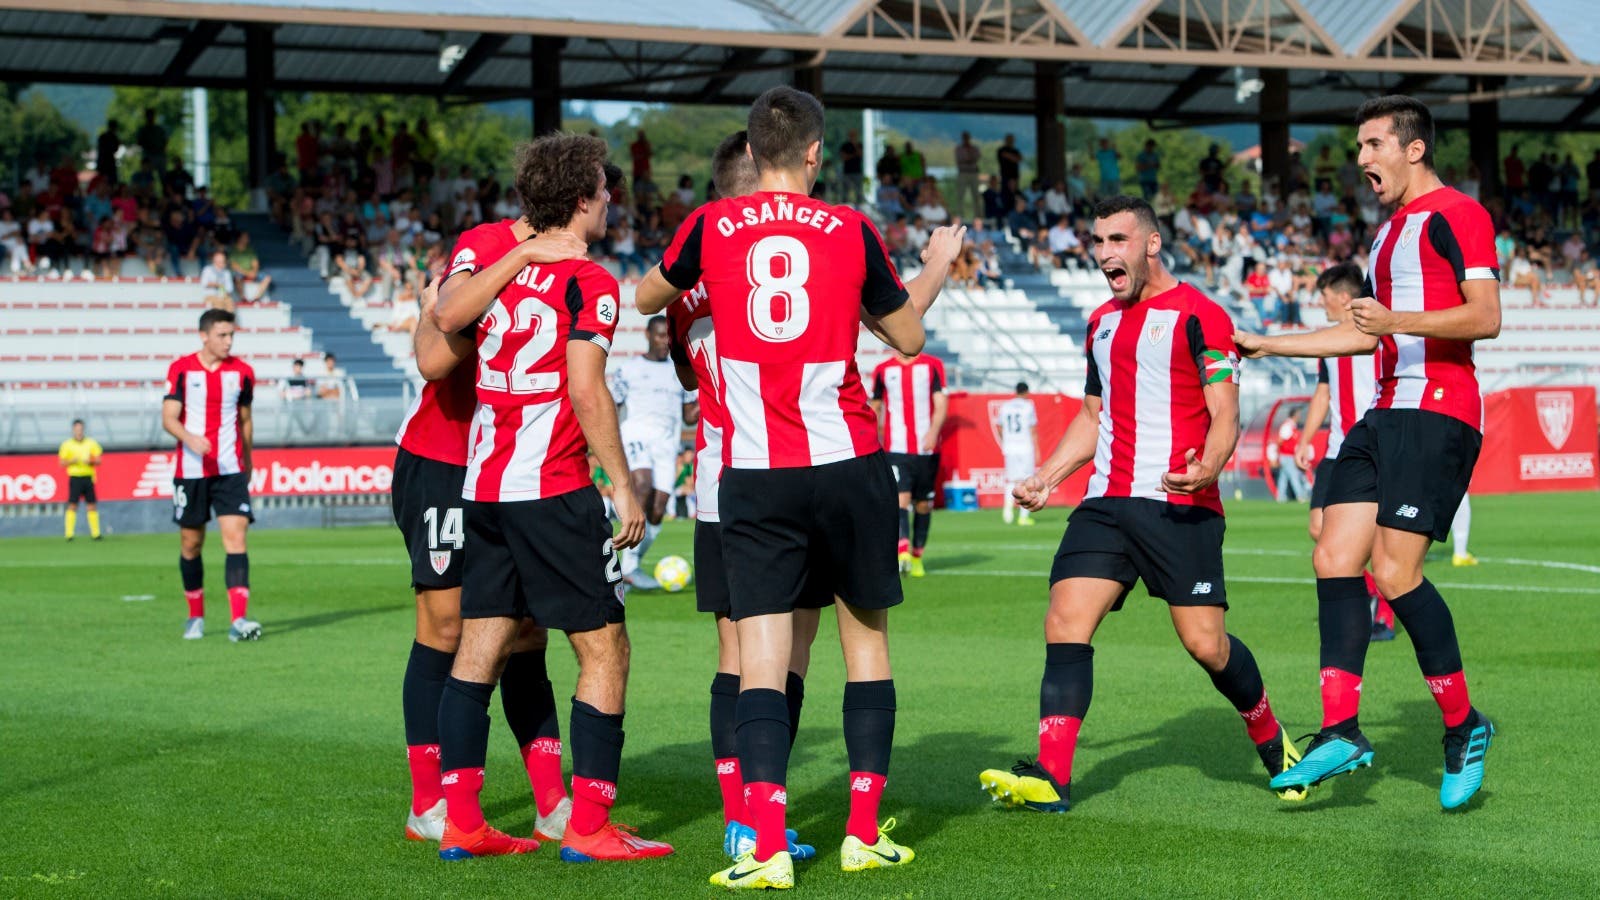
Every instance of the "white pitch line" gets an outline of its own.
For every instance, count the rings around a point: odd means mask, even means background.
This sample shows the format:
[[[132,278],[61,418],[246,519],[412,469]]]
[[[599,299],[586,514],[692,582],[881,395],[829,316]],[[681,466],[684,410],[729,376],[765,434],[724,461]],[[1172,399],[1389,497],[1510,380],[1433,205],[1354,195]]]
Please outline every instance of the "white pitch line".
[[[1595,565],[1554,560],[1545,560],[1518,558],[1480,557],[1480,562],[1499,565],[1523,566],[1577,571],[1589,574],[1600,574],[1600,565]],[[1224,546],[1224,555],[1296,558],[1310,559],[1311,549],[1309,543],[1305,551],[1280,549]],[[1026,550],[1053,551],[1059,547],[1059,543],[1043,544],[973,544],[974,549],[997,550]]]

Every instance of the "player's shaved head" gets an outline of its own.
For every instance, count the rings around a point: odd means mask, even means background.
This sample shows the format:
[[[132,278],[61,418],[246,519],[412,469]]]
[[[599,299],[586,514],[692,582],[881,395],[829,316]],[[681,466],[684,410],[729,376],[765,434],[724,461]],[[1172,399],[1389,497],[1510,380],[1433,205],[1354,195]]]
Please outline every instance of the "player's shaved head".
[[[799,168],[805,164],[807,152],[811,144],[819,142],[823,137],[824,119],[822,104],[811,94],[786,86],[768,89],[752,104],[747,123],[748,140],[757,170]]]
[[[1157,232],[1159,228],[1159,222],[1150,203],[1141,198],[1123,195],[1104,198],[1094,206],[1095,219],[1105,219],[1124,212],[1133,213],[1139,225],[1146,233]]]
[[[712,180],[717,194],[722,197],[736,197],[755,192],[758,185],[758,174],[755,164],[748,151],[748,131],[741,130],[726,137],[717,147],[712,157]]]
[[[654,330],[658,328],[663,329],[667,329],[669,325],[667,317],[663,315],[655,315],[647,321],[647,330]]]
[[[606,143],[601,138],[567,133],[556,133],[541,137],[521,147],[517,155],[515,185],[529,225],[536,233],[565,227],[578,212],[579,202],[597,196],[608,151]]]
[[[1318,276],[1315,287],[1319,291],[1333,291],[1351,298],[1361,296],[1364,288],[1364,277],[1359,267],[1353,263],[1346,262],[1328,268]]]
[[[1028,394],[1030,389],[1028,384],[1025,382],[1018,382],[1015,387],[1015,393],[1019,395],[1024,395]]]

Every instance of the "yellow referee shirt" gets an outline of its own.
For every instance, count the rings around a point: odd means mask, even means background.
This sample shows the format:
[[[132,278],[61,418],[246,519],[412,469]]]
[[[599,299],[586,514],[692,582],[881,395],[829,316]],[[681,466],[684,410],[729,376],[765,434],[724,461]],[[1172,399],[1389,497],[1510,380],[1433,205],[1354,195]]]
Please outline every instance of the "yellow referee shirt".
[[[81,441],[70,439],[63,441],[58,452],[58,457],[67,468],[67,474],[72,477],[95,477],[96,467],[90,464],[90,460],[100,457],[103,452],[101,445],[91,437]]]

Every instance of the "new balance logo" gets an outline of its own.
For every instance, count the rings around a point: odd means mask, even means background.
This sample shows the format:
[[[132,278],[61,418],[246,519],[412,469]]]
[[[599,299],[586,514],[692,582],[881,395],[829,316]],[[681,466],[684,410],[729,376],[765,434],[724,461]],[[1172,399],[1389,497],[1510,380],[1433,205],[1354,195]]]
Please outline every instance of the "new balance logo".
[[[770,802],[786,807],[787,803],[787,794],[785,789],[779,789],[774,791],[770,798]]]
[[[442,776],[441,781],[441,785],[454,785],[459,783],[459,773],[452,772]]]
[[[1200,582],[1195,584],[1191,592],[1192,595],[1208,595],[1212,592],[1213,586],[1211,582]]]
[[[1403,518],[1412,519],[1416,518],[1420,511],[1417,507],[1409,505],[1401,505],[1396,511],[1396,515]]]
[[[1111,328],[1108,327],[1101,330],[1096,336],[1096,340],[1105,340],[1110,336],[1112,332]]]
[[[866,776],[862,776],[854,779],[851,786],[851,791],[867,793],[871,791],[872,785],[872,779]]]
[[[716,767],[716,771],[719,776],[724,775],[730,775],[735,774],[738,770],[738,762],[731,761],[719,762]]]

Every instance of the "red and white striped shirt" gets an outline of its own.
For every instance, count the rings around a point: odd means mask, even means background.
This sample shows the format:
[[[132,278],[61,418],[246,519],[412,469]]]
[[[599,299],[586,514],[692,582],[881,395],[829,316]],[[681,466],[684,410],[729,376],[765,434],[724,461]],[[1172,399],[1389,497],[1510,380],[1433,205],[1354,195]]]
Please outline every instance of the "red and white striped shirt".
[[[900,308],[909,298],[873,225],[855,210],[788,193],[760,192],[701,206],[679,229],[661,264],[662,275],[679,290],[688,291],[703,281],[711,308],[721,365],[721,397],[727,416],[724,462],[734,468],[762,469],[817,466],[878,452],[877,424],[856,366],[855,355],[862,310],[879,317]]]
[[[245,448],[239,410],[252,405],[255,376],[252,368],[238,357],[229,357],[219,362],[215,369],[206,369],[197,353],[178,358],[169,366],[165,399],[182,402],[180,421],[187,431],[204,436],[211,444],[211,452],[202,457],[180,443],[176,478],[190,479],[237,474],[244,470]]]
[[[469,434],[477,402],[476,387],[478,360],[475,354],[460,362],[446,378],[425,383],[402,423],[396,437],[397,444],[412,454],[454,466],[467,466]],[[495,263],[518,243],[512,228],[515,220],[506,220],[478,225],[458,237],[447,278],[463,272],[474,274]]]
[[[1459,284],[1471,280],[1498,280],[1498,260],[1494,245],[1495,230],[1488,212],[1476,201],[1451,188],[1436,189],[1410,202],[1381,227],[1372,246],[1369,285],[1372,297],[1396,313],[1448,309],[1465,303]],[[1380,338],[1377,352],[1378,392],[1374,409],[1420,409],[1446,414],[1482,430],[1482,404],[1474,367],[1472,342],[1396,334]]]
[[[1226,311],[1190,285],[1182,284],[1153,298],[1132,304],[1109,300],[1090,317],[1086,350],[1089,363],[1084,395],[1102,398],[1093,474],[1084,497],[1136,497],[1160,500],[1179,505],[1195,505],[1223,512],[1216,485],[1193,495],[1169,494],[1161,489],[1162,475],[1186,469],[1185,451],[1202,453],[1211,421],[1203,390],[1207,383],[1237,383],[1238,360],[1232,339],[1233,325]]]
[[[1330,431],[1325,459],[1335,459],[1345,437],[1371,406],[1376,392],[1376,362],[1371,358],[1365,355],[1340,357],[1319,360],[1319,382],[1329,386]]]
[[[720,522],[718,492],[723,466],[723,437],[725,414],[719,399],[720,368],[716,348],[716,339],[704,285],[698,286],[668,307],[666,313],[672,338],[671,351],[675,363],[691,365],[699,385],[699,417],[696,434],[695,465],[696,517],[698,521]]]
[[[934,395],[944,392],[946,380],[942,360],[924,353],[906,364],[894,356],[879,364],[873,375],[873,399],[883,402],[885,449],[892,453],[928,455],[938,451],[923,449],[934,413]]]
[[[567,342],[577,340],[590,341],[608,353],[618,317],[618,283],[604,268],[583,258],[556,263],[526,266],[496,298],[477,325],[477,406],[469,437],[469,455],[462,497],[483,502],[514,502],[554,497],[591,485],[586,441],[569,397]]]

